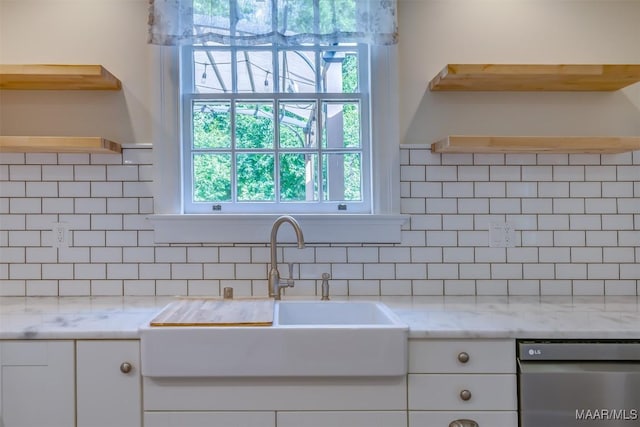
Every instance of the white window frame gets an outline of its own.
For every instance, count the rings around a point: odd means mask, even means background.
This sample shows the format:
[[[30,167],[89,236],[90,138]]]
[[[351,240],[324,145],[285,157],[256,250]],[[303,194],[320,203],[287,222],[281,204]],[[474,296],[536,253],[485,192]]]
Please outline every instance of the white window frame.
[[[284,214],[299,213],[309,214],[332,213],[372,213],[370,157],[371,147],[369,131],[369,66],[368,50],[366,45],[342,46],[334,48],[322,45],[305,46],[304,51],[315,51],[317,65],[323,51],[331,50],[357,52],[359,63],[358,69],[360,86],[364,89],[357,93],[330,93],[322,92],[291,94],[276,90],[266,93],[191,93],[194,86],[193,50],[204,49],[230,51],[233,71],[237,65],[235,59],[238,53],[246,50],[268,52],[274,56],[274,73],[279,73],[275,68],[279,51],[292,49],[279,49],[275,46],[242,47],[236,46],[219,48],[215,47],[194,47],[188,46],[181,48],[182,122],[183,154],[182,152],[184,212],[203,214],[250,214],[262,211]],[[319,130],[322,122],[322,101],[356,101],[360,106],[362,147],[357,150],[345,150],[361,152],[362,176],[361,201],[330,201],[324,200],[305,202],[276,202],[270,201],[248,202],[237,201],[227,202],[208,202],[200,203],[192,201],[192,153],[199,151],[191,148],[191,139],[193,102],[202,100],[223,101],[270,101],[274,102],[298,100],[316,102],[318,106],[317,127],[316,132],[318,144],[317,155],[320,162],[322,153],[330,153],[335,150],[320,147],[321,134]],[[277,142],[272,151],[277,156],[279,152],[298,152],[298,150],[279,149]],[[275,173],[276,180],[276,197],[279,190],[277,160]],[[237,175],[232,171],[232,182],[235,183]],[[316,79],[320,79],[320,70],[316,70]],[[238,150],[237,151],[257,152],[262,150]],[[278,130],[275,129],[275,140],[278,140]],[[274,76],[273,81],[277,87],[278,81]],[[233,153],[237,150],[230,147],[229,152]],[[214,205],[220,210],[213,210]],[[319,164],[317,169],[322,173]]]
[[[155,170],[154,187],[154,214],[148,217],[154,229],[155,243],[268,243],[271,225],[279,214],[184,214],[182,199],[180,123],[179,56],[178,47],[153,46],[153,70],[150,84],[159,90],[152,91],[153,141],[153,153]],[[397,46],[372,46],[370,50],[370,102],[372,213],[368,214],[295,214],[303,229],[307,243],[400,243],[402,236],[401,230],[408,217],[400,214],[400,153]],[[284,227],[282,231],[286,240],[290,228]]]

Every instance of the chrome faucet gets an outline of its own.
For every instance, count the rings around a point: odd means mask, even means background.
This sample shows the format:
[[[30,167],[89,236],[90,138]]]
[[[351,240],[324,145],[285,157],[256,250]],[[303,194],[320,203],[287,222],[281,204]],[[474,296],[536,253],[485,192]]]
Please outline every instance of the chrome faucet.
[[[287,215],[283,215],[276,219],[272,226],[270,241],[270,261],[271,265],[268,277],[268,281],[269,297],[273,297],[277,300],[281,300],[281,288],[294,286],[294,281],[292,277],[292,268],[290,264],[290,277],[286,280],[281,280],[278,268],[277,251],[277,233],[280,226],[287,221],[293,228],[296,234],[298,247],[299,249],[303,249],[305,247],[303,234],[300,226],[296,220],[292,217]]]

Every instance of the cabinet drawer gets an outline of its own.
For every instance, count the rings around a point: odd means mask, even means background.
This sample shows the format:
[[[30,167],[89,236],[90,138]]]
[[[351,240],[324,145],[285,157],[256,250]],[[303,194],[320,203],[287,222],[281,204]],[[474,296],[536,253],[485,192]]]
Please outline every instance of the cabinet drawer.
[[[515,373],[516,367],[515,342],[511,340],[409,340],[409,373]]]
[[[253,427],[275,427],[275,412],[270,412],[185,412],[161,411],[157,412],[144,412],[144,427],[191,427],[214,426]]]
[[[325,427],[329,426],[334,427],[407,427],[407,416],[405,411],[348,411],[332,412],[329,411],[325,412],[277,412],[277,427]]]
[[[440,411],[424,412],[411,411],[409,414],[409,427],[449,427],[450,423],[456,420],[464,419],[473,420],[481,427],[489,426],[498,427],[518,427],[518,419],[517,412],[513,411],[506,412],[492,411],[475,411],[465,412],[461,411],[457,412]]]
[[[426,375],[410,374],[408,382],[408,406],[410,410],[475,410],[512,411],[517,409],[517,394],[516,375],[509,374],[491,375],[474,374],[468,375],[438,374]],[[464,396],[463,391],[468,391],[471,395]],[[469,397],[465,401],[463,397]]]

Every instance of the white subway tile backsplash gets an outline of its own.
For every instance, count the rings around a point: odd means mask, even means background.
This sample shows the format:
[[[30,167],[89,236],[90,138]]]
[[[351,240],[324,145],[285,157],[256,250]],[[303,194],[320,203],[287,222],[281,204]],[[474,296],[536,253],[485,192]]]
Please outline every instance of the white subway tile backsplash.
[[[477,295],[507,295],[508,291],[507,280],[476,280],[476,291]]]
[[[73,203],[74,199],[67,197],[62,197],[56,198],[47,197],[40,199],[42,204],[42,213],[57,214],[69,214],[75,212]]]
[[[567,247],[547,247],[539,249],[539,261],[543,263],[566,263],[571,262],[570,253],[571,248]]]
[[[58,164],[83,164],[88,165],[90,162],[90,155],[81,153],[58,153]]]
[[[553,296],[572,295],[572,284],[571,280],[541,280],[540,285],[540,294],[543,296]]]
[[[569,155],[569,164],[574,165],[599,165],[601,162],[601,154],[581,153],[573,153]]]
[[[24,262],[29,263],[53,263],[57,262],[58,255],[56,248],[46,247],[26,247],[26,257]],[[4,260],[4,257],[1,258]]]
[[[165,296],[184,296],[188,295],[188,288],[186,280],[156,280],[156,295]],[[251,295],[250,290],[248,292],[237,291],[236,292],[234,288],[234,296],[237,295],[239,296],[244,295]],[[250,281],[245,288],[247,287],[250,289]],[[241,289],[243,287],[238,287]]]
[[[576,280],[583,279],[587,279],[587,264],[573,263],[567,264],[558,263],[556,266],[556,279],[572,279]]]
[[[380,280],[380,295],[387,296],[408,296],[412,294],[412,280]]]
[[[499,213],[510,214],[521,213],[521,202],[519,199],[503,198],[491,198],[490,201],[489,212],[492,214],[501,214]]]
[[[426,264],[412,263],[396,263],[395,266],[395,275],[397,279],[427,279],[427,268]]]
[[[603,255],[602,261],[606,262],[619,263],[631,263],[635,262],[635,248],[631,247],[602,247]]]
[[[474,194],[476,198],[499,197],[506,197],[506,182],[474,182]]]
[[[155,280],[124,280],[123,287],[123,292],[125,296],[152,296],[156,294],[155,289]]]
[[[72,263],[76,262],[85,263],[90,263],[90,247],[63,247],[58,249],[58,262],[63,263]]]
[[[473,155],[464,153],[444,153],[441,157],[441,164],[446,165],[469,165],[473,164]]]
[[[457,197],[461,198],[474,196],[474,188],[473,183],[469,182],[443,182],[442,185],[442,193],[443,197],[448,198],[453,197],[453,198]]]
[[[554,231],[554,246],[558,247],[567,246],[585,246],[586,239],[586,235],[584,231]]]
[[[106,170],[105,166],[101,165],[75,165],[74,168],[74,179],[78,181],[106,181]]]
[[[91,247],[90,250],[90,258],[92,263],[96,262],[99,263],[101,262],[110,264],[115,263],[121,263],[123,260],[123,252],[121,247]]]
[[[393,245],[309,245],[303,251],[289,245],[279,250],[280,270],[286,275],[286,262],[293,262],[297,285],[288,295],[318,296],[321,273],[331,272],[332,295],[637,295],[640,276],[640,201],[640,155],[625,153],[618,155],[578,154],[499,154],[447,155],[433,154],[428,147],[401,148],[401,212],[410,215],[410,221],[403,227],[401,243]],[[155,245],[153,230],[145,217],[153,211],[153,158],[151,148],[125,148],[122,155],[100,154],[3,154],[0,166],[0,295],[219,295],[222,286],[234,286],[237,295],[267,295],[266,276],[270,257],[268,245]],[[489,248],[488,228],[493,223],[510,222],[516,230],[516,246],[511,248]],[[52,229],[55,222],[66,222],[70,230],[70,248],[52,248]]]
[[[604,295],[604,281],[600,280],[574,280],[572,284],[573,292],[573,296],[600,296]]]
[[[129,279],[138,277],[138,264],[123,264],[116,262],[109,262],[107,265],[107,279]]]
[[[462,263],[474,263],[474,248],[468,247],[444,247],[443,250],[443,261],[447,263],[455,262]]]
[[[522,214],[549,214],[553,212],[553,199],[543,199],[539,198],[533,199],[528,198],[526,199],[522,199],[521,204]]]
[[[547,279],[555,279],[555,265],[550,263],[530,263],[528,264],[523,264],[523,279],[534,279],[538,280]]]
[[[603,228],[602,225],[603,218],[599,215],[579,215],[573,214],[569,216],[570,230],[599,230]]]
[[[457,181],[457,166],[426,166],[426,181],[430,181],[434,182],[441,181]]]
[[[434,214],[448,214],[458,213],[458,199],[454,198],[432,198],[426,200],[426,211],[421,213]]]
[[[106,240],[106,236],[105,231],[97,231],[77,230],[73,232],[73,246],[86,246],[90,247],[95,246],[105,246]]]
[[[609,246],[618,246],[618,233],[615,231],[586,231],[586,246],[598,246],[602,247]]]
[[[42,211],[42,203],[41,199],[37,198],[10,198],[9,209],[11,213],[18,214],[40,214]]]
[[[585,213],[585,203],[584,199],[578,198],[573,198],[569,199],[554,199],[553,204],[553,213],[558,214],[568,213],[573,214],[581,214]]]
[[[58,197],[58,184],[55,182],[26,182],[26,197],[32,198],[35,197]]]
[[[540,295],[540,282],[537,280],[508,280],[508,294],[511,295],[523,296],[524,295]]]
[[[123,194],[122,183],[116,182],[103,182],[99,181],[97,182],[90,182],[90,186],[91,190],[90,195],[92,197],[122,197]]]
[[[522,181],[544,182],[553,180],[553,168],[550,166],[522,166],[521,171],[521,177]]]
[[[417,296],[422,295],[444,295],[444,281],[440,280],[412,280],[412,293]]]
[[[107,231],[105,235],[105,246],[115,246],[119,247],[126,246],[138,246],[138,232],[134,231]]]
[[[585,166],[553,166],[553,181],[584,181],[585,177]]]
[[[42,264],[41,268],[42,270],[42,279],[57,279],[61,280],[70,279],[74,279],[73,273],[74,269],[74,265],[70,263],[57,263],[55,264]]]
[[[534,182],[507,182],[507,197],[514,198],[526,198],[537,197],[538,193],[538,184]]]
[[[459,273],[458,264],[445,263],[439,264],[435,263],[431,263],[427,265],[427,278],[432,280],[433,279],[455,279],[459,277]]]
[[[457,203],[457,213],[462,214],[489,214],[489,199],[483,198],[475,198],[471,199],[459,199]]]
[[[585,263],[601,263],[603,260],[603,252],[602,248],[598,247],[584,247],[580,248],[576,247],[571,249],[571,258],[572,262]]]
[[[491,279],[491,264],[485,264],[479,263],[467,264],[463,263],[459,265],[459,275],[460,279],[475,279],[473,280]]]
[[[474,295],[476,294],[476,288],[475,281],[471,280],[444,280],[444,291],[445,295],[455,296]]]
[[[26,296],[58,296],[59,292],[58,287],[58,280],[26,280]]]
[[[605,295],[611,295],[622,296],[624,295],[633,296],[637,295],[637,282],[634,280],[604,280],[604,289]]]

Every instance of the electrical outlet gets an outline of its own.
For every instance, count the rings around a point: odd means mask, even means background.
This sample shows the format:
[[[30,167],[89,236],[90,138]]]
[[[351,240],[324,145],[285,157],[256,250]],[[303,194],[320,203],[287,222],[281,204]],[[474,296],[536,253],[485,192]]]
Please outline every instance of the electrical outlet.
[[[489,247],[515,247],[516,243],[516,238],[515,231],[514,227],[512,223],[504,222],[506,223],[492,223],[489,230]]]
[[[63,223],[59,222],[60,223],[54,223],[52,229],[52,247],[61,248],[69,247],[69,228],[67,223]]]

